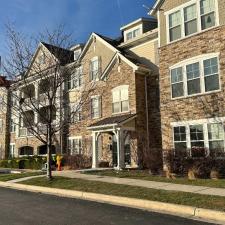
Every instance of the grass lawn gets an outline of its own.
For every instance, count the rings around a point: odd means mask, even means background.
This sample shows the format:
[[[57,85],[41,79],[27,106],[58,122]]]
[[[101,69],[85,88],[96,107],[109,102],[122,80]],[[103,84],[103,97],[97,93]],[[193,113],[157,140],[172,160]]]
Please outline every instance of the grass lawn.
[[[146,188],[129,186],[125,185],[120,185],[101,182],[94,181],[90,181],[79,179],[75,179],[60,177],[54,177],[52,181],[48,181],[45,177],[41,178],[35,178],[21,182],[19,183],[30,185],[34,185],[48,187],[66,189],[88,192],[105,194],[108,195],[113,195],[127,197],[149,200],[156,201],[186,205],[217,210],[225,211],[225,197],[214,196],[194,194],[190,193],[170,191],[158,190]]]
[[[16,174],[0,174],[0,181],[7,181],[16,179],[32,176],[45,174],[42,172],[24,172],[26,173]]]
[[[139,179],[153,181],[161,182],[165,182],[179,184],[191,185],[202,186],[210,187],[225,188],[225,179],[214,180],[210,179],[204,179],[188,180],[187,178],[183,178],[169,179],[165,177],[159,176],[154,176],[149,174],[147,170],[129,170],[120,171],[110,170],[106,170],[104,171],[92,171],[82,172],[85,174],[90,174],[102,176],[109,176],[122,178]]]

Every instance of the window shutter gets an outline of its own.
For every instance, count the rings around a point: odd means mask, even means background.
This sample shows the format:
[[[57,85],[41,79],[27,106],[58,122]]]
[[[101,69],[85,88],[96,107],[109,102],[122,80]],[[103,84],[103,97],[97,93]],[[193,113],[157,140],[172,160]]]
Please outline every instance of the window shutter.
[[[98,76],[99,80],[102,74],[102,60],[100,55],[98,58]]]
[[[90,61],[89,64],[89,80],[92,81],[92,61]]]
[[[102,117],[102,98],[100,95],[98,99],[99,103],[98,101],[99,109],[99,118]]]

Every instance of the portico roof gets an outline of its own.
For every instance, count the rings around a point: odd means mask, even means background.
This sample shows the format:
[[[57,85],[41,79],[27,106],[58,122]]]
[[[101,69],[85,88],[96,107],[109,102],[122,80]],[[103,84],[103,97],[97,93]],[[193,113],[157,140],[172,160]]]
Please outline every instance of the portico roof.
[[[117,126],[122,125],[127,122],[135,118],[136,116],[136,114],[126,114],[124,115],[114,116],[106,118],[103,119],[95,123],[94,123],[87,128],[90,130],[98,128],[108,127],[113,126]]]

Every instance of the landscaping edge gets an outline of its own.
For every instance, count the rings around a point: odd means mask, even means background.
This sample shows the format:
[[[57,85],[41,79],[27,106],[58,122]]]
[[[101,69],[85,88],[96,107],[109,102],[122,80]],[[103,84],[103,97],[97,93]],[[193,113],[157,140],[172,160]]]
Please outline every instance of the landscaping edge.
[[[177,204],[166,203],[154,201],[124,197],[115,196],[86,192],[79,191],[54,188],[45,187],[28,185],[20,184],[16,183],[2,182],[0,180],[0,187],[8,188],[25,191],[47,194],[53,195],[61,197],[74,198],[85,200],[94,201],[102,203],[106,203],[114,205],[124,206],[134,208],[146,210],[150,211],[161,212],[177,216],[186,217],[194,219],[203,219],[203,220],[219,222],[223,224],[225,223],[225,212],[205,209],[190,206],[186,206]]]

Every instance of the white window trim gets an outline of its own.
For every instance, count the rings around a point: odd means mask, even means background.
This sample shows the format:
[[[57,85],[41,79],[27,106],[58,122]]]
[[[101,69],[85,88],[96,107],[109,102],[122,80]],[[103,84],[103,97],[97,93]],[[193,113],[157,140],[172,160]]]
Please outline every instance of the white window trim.
[[[90,60],[91,62],[91,66],[94,61],[98,61],[98,73],[96,79],[91,79],[90,82],[100,81],[99,80],[99,79],[101,75],[99,73],[99,65],[100,67],[99,62],[100,64],[99,56],[95,56]],[[88,72],[91,73],[94,71],[92,70],[90,71]]]
[[[10,143],[10,151],[11,151],[11,146],[14,146],[14,151],[12,157],[15,157],[15,143]],[[11,153],[11,152],[10,152],[10,153]]]
[[[175,143],[174,132],[174,128],[177,127],[184,126],[186,130],[186,143],[187,149],[191,149],[190,130],[190,126],[193,125],[201,125],[203,126],[204,140],[204,149],[205,147],[208,151],[208,155],[210,153],[209,149],[209,145],[208,128],[208,124],[213,124],[218,123],[223,124],[224,127],[225,125],[224,126],[225,118],[225,117],[220,117],[216,118],[204,119],[190,121],[172,122],[171,125],[172,129],[173,147],[175,150]],[[224,153],[225,151],[225,131],[224,133]]]
[[[91,119],[96,119],[101,118],[101,112],[102,110],[101,105],[101,101],[100,103],[101,99],[101,95],[95,95],[90,97],[91,99]],[[93,117],[92,114],[92,99],[98,99],[99,107],[98,111],[99,110],[98,112],[99,116],[97,116]]]
[[[219,92],[222,90],[221,87],[221,82],[220,63],[220,53],[210,53],[212,54],[207,54],[198,56],[185,60],[173,65],[174,66],[169,67],[170,84],[170,88],[171,98],[173,100],[179,99],[192,97],[202,95],[210,94],[214,93]],[[219,88],[218,90],[208,91],[206,93],[205,88],[204,74],[203,62],[203,61],[209,59],[214,58],[217,57],[218,61],[218,70],[219,84]],[[187,80],[186,67],[187,65],[196,63],[199,62],[200,66],[200,84],[201,92],[199,93],[188,95]],[[172,85],[171,74],[171,70],[178,68],[178,67],[182,67],[183,77],[183,83],[184,91],[184,95],[179,97],[173,97],[172,94]]]
[[[70,110],[69,108],[70,112],[71,113],[71,109],[77,107],[79,107],[76,112],[77,113],[81,113],[82,115],[82,109],[81,100],[79,100],[79,101],[71,103],[70,104]],[[78,120],[75,122],[80,122],[81,120],[82,119]],[[70,118],[71,120],[71,115],[70,113]],[[69,122],[73,124],[71,121]]]
[[[81,151],[83,147],[83,145],[82,147],[83,143],[82,136],[71,136],[73,137],[68,137],[68,141],[73,140],[77,140],[81,141],[81,150],[79,149],[78,152],[79,153],[73,154],[72,153],[70,148],[70,155],[75,155],[81,154]]]
[[[14,117],[11,118],[11,120],[10,120],[10,133],[16,133],[17,130],[17,124],[16,124],[17,122],[16,122],[17,121],[17,118]],[[12,124],[11,123],[13,123],[13,126],[14,126],[14,131],[11,131],[11,126],[12,126]],[[12,122],[14,120],[15,122]],[[16,121],[15,121],[16,120]]]
[[[74,80],[75,80],[75,78],[76,74],[74,74],[70,80],[70,82],[72,86],[69,90],[68,87],[68,83],[69,81],[66,82],[67,85],[66,86],[68,92],[70,92],[76,90],[80,90],[82,88],[83,84],[83,81],[79,86],[75,87],[72,85]],[[83,66],[80,66],[76,68],[75,69],[74,73],[78,72],[77,71],[77,69],[81,71],[81,74],[80,72],[79,77],[81,76],[83,80]]]
[[[115,112],[114,114],[113,109],[113,105],[112,108],[112,115],[121,114],[130,112],[130,103],[129,98],[130,100],[129,95],[129,85],[120,85],[122,86],[118,86],[114,88],[111,90],[112,94],[113,97],[113,92],[116,91],[120,91],[126,89],[127,89],[128,93],[128,110],[126,111]],[[112,101],[112,106],[114,102],[113,103],[113,98]]]
[[[139,24],[141,25],[135,26],[129,29],[124,31],[124,42],[130,41],[138,37],[137,35],[137,37],[133,37],[133,35],[131,39],[127,39],[127,34],[131,32],[134,33],[132,32],[138,29],[140,29],[140,35],[143,34],[143,24]]]
[[[216,27],[219,26],[220,23],[219,18],[218,0],[215,0],[215,26],[202,30],[201,27],[201,21],[200,4],[200,0],[193,0],[179,6],[172,9],[168,11],[164,12],[164,14],[166,17],[166,34],[167,44],[173,43],[179,41],[193,36],[200,33],[207,31]],[[197,32],[190,35],[186,35],[185,37],[184,20],[184,16],[183,9],[193,4],[196,4],[197,18]],[[177,11],[181,10],[181,38],[178,39],[173,41],[170,41],[170,36],[169,19],[169,15],[176,12]]]

